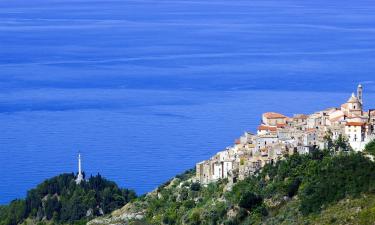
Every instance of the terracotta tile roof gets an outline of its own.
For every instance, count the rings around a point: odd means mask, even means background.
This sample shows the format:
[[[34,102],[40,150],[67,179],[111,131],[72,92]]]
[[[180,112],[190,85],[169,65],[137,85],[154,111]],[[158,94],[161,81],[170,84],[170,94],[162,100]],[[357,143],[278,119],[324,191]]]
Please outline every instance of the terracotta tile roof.
[[[278,113],[272,112],[266,112],[268,113],[264,113],[263,116],[268,119],[272,119],[285,118],[289,118],[286,116]]]
[[[361,126],[365,125],[365,123],[361,122],[348,122],[347,121],[346,126]]]
[[[262,125],[258,126],[258,130],[261,131],[263,130],[268,131],[277,131],[277,127],[273,126],[269,126]]]
[[[277,124],[276,127],[279,128],[283,128],[287,125],[285,124]]]

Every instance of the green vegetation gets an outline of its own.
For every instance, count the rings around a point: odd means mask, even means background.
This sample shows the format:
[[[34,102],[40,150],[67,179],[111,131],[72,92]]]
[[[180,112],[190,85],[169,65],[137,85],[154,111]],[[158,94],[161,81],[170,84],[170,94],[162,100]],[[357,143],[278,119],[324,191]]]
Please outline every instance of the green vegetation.
[[[370,142],[365,146],[365,152],[373,156],[375,156],[375,140],[374,140]]]
[[[26,220],[40,221],[46,224],[83,224],[89,219],[119,209],[106,216],[104,220],[96,220],[89,223],[90,225],[103,224],[189,224],[193,225],[240,224],[372,224],[375,218],[375,164],[368,155],[351,151],[344,137],[330,143],[327,135],[328,150],[314,150],[311,154],[303,155],[295,154],[273,164],[266,165],[262,170],[255,175],[233,184],[224,179],[204,186],[194,180],[196,170],[189,170],[162,185],[153,192],[135,199],[135,192],[118,188],[115,184],[104,179],[99,176],[92,177],[79,185],[74,184],[74,174],[65,174],[46,181],[41,184],[35,189],[29,191],[25,200],[15,200],[8,206],[0,207],[0,225],[27,223]],[[373,141],[366,146],[366,154],[371,152],[375,145]]]
[[[28,192],[25,200],[14,200],[7,206],[0,207],[0,225],[13,225],[22,223],[28,218],[37,221],[52,221],[56,223],[82,224],[89,219],[101,215],[106,214],[121,207],[136,197],[135,192],[127,189],[121,189],[115,183],[102,178],[99,174],[96,176],[92,176],[86,181],[81,182],[79,185],[76,184],[74,174],[63,174],[47,180]]]
[[[287,202],[277,211],[272,216],[265,218],[264,224],[271,225],[299,225],[303,224],[316,225],[326,224],[333,225],[370,225],[374,224],[375,212],[374,214],[375,202],[375,194],[364,194],[356,198],[346,198],[334,204],[327,205],[320,213],[315,213],[307,215],[303,215],[299,210],[300,202],[297,197]]]
[[[345,148],[344,140],[339,143],[332,143],[332,149],[323,151],[317,150],[308,155],[300,155],[296,154],[274,164],[265,166],[256,176],[249,177],[231,186],[225,179],[208,185],[201,185],[193,180],[195,171],[191,170],[164,184],[155,191],[129,204],[144,211],[143,220],[137,222],[143,224],[190,224],[194,225],[201,224],[280,224],[367,224],[375,218],[375,167],[375,163],[361,153],[356,153]],[[344,210],[354,210],[349,213]]]

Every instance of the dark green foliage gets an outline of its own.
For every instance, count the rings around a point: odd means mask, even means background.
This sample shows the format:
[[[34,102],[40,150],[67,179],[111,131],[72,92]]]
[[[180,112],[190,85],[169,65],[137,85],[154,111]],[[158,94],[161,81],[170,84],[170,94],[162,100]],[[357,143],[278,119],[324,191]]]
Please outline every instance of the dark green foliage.
[[[365,146],[365,152],[370,154],[374,156],[375,156],[375,140],[374,140],[370,142]]]
[[[323,208],[330,204],[333,204],[346,197],[356,197],[363,193],[375,192],[375,163],[359,153],[341,151],[331,154],[333,152],[327,150],[321,151],[317,150],[308,155],[301,155],[295,154],[273,165],[266,165],[257,176],[253,176],[237,183],[233,188],[231,192],[226,193],[227,198],[233,202],[244,208],[251,207],[252,204],[245,205],[248,194],[250,199],[257,195],[272,202],[276,202],[284,199],[284,196],[292,197],[298,194],[300,205],[300,211],[304,214],[319,212]],[[256,215],[261,218],[267,216],[269,210],[263,206],[260,200],[257,205],[252,209],[250,217],[256,217]],[[340,145],[345,146],[341,143]],[[233,220],[227,222],[229,223]]]
[[[53,196],[53,197],[48,196],[46,201],[45,202],[45,215],[47,219],[47,220],[51,220],[53,218],[54,214],[54,212],[59,212],[61,208],[61,204],[58,200],[58,198],[57,196]]]
[[[114,183],[103,178],[99,175],[90,177],[87,181],[83,181],[78,186],[75,182],[75,178],[74,174],[63,174],[47,180],[28,192],[25,200],[17,200],[10,203],[10,205],[0,208],[0,225],[7,225],[20,223],[25,219],[29,217],[39,220],[45,217],[48,220],[52,220],[56,222],[80,223],[87,217],[92,218],[101,214],[101,212],[108,213],[121,207],[136,197],[135,192],[127,189],[121,189]]]
[[[299,187],[301,183],[301,179],[299,178],[295,178],[292,182],[288,187],[287,193],[288,195],[288,197],[292,197],[296,195],[298,191]]]
[[[3,225],[16,225],[22,222],[26,215],[27,214],[25,201],[23,200],[13,200],[8,207],[1,207],[0,210],[0,224]]]
[[[375,175],[373,171],[375,171],[375,164],[365,157],[360,154],[351,154],[349,155],[342,155],[330,158],[325,158],[313,169],[314,173],[306,174],[306,175],[300,195],[301,201],[301,211],[305,214],[320,211],[321,207],[327,204],[337,201],[346,197],[353,196],[355,197],[364,192],[375,191]]]
[[[326,151],[327,151],[333,154],[336,154],[340,152],[347,152],[352,151],[352,149],[349,143],[347,138],[341,134],[340,133],[339,137],[335,140],[332,139],[333,134],[332,131],[329,130],[324,137],[324,138],[326,145]]]
[[[262,202],[263,201],[261,197],[251,192],[245,192],[241,197],[239,202],[238,203],[239,206],[246,209],[250,210],[260,205]]]
[[[199,191],[201,187],[200,184],[201,183],[195,182],[191,184],[190,189],[193,191]]]

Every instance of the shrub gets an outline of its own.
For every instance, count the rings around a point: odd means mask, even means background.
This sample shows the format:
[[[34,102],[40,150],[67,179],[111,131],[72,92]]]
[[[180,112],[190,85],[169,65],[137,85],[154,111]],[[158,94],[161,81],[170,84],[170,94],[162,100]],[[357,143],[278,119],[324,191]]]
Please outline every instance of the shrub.
[[[190,189],[193,191],[200,191],[201,187],[200,183],[196,182],[195,182],[191,184]]]
[[[292,197],[297,194],[299,187],[301,183],[301,179],[299,178],[295,178],[297,179],[294,179],[292,183],[288,186],[288,190],[287,191],[288,197]]]
[[[195,202],[192,200],[188,200],[183,202],[183,206],[187,209],[191,209],[195,206]]]
[[[240,207],[244,208],[249,210],[261,204],[263,200],[261,197],[251,192],[245,192],[240,199],[239,203],[238,203]]]
[[[201,223],[201,219],[200,210],[198,209],[194,209],[191,213],[190,217],[189,218],[189,222],[190,220],[191,224],[195,225],[199,225]]]

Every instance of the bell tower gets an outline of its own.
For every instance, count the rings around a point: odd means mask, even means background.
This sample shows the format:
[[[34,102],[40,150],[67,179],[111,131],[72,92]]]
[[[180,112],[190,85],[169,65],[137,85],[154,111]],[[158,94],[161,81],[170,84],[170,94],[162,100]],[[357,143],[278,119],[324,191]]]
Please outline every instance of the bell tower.
[[[362,105],[363,107],[363,88],[361,84],[359,84],[357,88],[357,97],[359,101]]]

